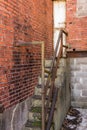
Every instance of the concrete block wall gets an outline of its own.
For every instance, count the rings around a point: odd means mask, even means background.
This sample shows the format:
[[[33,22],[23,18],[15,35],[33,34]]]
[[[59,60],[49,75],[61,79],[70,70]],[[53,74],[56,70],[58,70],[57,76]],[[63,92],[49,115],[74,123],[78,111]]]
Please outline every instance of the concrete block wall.
[[[56,109],[54,115],[54,121],[53,119],[54,123],[54,129],[56,130],[60,130],[62,124],[67,112],[68,112],[68,110],[71,104],[71,90],[69,84],[70,79],[69,81],[68,64],[69,66],[68,61],[69,60],[63,59],[60,61],[59,67],[60,66],[58,70],[57,75],[58,76],[56,80],[56,85],[55,83],[56,87],[57,87],[59,88],[58,93],[58,95],[56,105]]]
[[[71,94],[72,105],[76,107],[87,107],[87,57],[83,58],[71,58],[70,61],[70,80]]]

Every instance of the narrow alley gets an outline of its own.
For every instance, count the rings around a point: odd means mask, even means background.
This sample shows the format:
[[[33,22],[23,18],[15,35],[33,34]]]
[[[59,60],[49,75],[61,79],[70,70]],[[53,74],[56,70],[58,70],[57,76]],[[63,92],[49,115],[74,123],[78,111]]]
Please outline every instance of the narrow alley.
[[[64,120],[61,130],[87,130],[87,109],[77,108],[75,108],[71,107],[68,112],[66,118]]]
[[[87,0],[0,0],[0,130],[87,130]]]

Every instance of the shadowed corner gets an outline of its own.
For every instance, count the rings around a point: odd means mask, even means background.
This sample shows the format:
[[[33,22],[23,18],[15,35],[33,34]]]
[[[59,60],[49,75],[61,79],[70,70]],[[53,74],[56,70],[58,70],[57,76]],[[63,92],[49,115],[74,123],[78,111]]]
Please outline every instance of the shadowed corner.
[[[2,114],[3,113],[5,109],[3,104],[2,104],[0,100],[0,114]]]

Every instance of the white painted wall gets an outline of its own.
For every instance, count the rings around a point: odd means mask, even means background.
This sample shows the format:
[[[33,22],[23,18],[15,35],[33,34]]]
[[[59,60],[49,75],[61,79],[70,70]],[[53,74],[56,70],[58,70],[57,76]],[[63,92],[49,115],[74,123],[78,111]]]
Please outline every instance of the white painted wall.
[[[61,1],[61,0],[58,1],[55,1],[53,2],[53,18],[54,18],[54,38],[53,41],[54,41],[54,49],[55,49],[56,43],[58,38],[59,30],[60,28],[65,28],[65,22],[66,22],[66,2],[65,1]],[[65,38],[64,39],[65,39]],[[64,40],[65,41],[65,40]]]

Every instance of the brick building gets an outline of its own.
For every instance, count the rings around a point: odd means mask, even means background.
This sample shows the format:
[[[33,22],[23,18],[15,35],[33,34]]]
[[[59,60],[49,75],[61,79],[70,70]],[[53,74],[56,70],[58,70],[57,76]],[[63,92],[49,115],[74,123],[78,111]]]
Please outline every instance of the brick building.
[[[4,107],[0,110],[2,111],[3,108],[5,112],[6,109],[6,118],[8,118],[8,114],[7,113],[11,113],[16,104],[19,104],[33,95],[34,91],[34,87],[36,86],[38,79],[38,75],[40,74],[41,68],[40,70],[41,60],[41,56],[39,51],[40,47],[38,45],[36,46],[31,45],[27,47],[15,47],[15,44],[19,42],[20,41],[28,42],[37,41],[44,41],[45,45],[45,57],[49,59],[52,55],[53,48],[52,39],[53,32],[52,27],[53,18],[52,17],[52,1],[48,0],[40,0],[42,1],[36,0],[32,0],[34,1],[28,0],[20,0],[16,1],[16,0],[9,1],[5,0],[1,0],[0,3],[0,106]],[[7,123],[6,127],[8,127],[4,129],[11,130],[10,125],[8,125],[7,122],[4,122],[4,128]],[[9,121],[11,123],[10,118]],[[16,120],[19,122],[21,121]],[[20,106],[19,109],[21,108]]]
[[[40,57],[37,51],[39,47],[32,46],[32,45],[28,47],[15,47],[15,44],[20,40],[25,42],[40,41],[44,41],[45,43],[45,54],[46,58],[49,58],[52,54],[53,47],[52,42],[52,1],[48,0],[48,1],[43,0],[41,1],[29,1],[31,0],[25,1],[17,1],[15,0],[11,1],[7,1],[4,0],[0,1],[0,103],[3,104],[4,108],[7,108],[13,105],[22,101],[33,94],[34,88],[37,82],[38,75],[40,64]]]
[[[27,104],[31,105],[30,104],[30,99],[31,97],[34,93],[35,86],[37,85],[38,81],[38,77],[41,73],[41,57],[40,46],[36,45],[22,46],[17,47],[16,44],[20,42],[44,41],[45,45],[45,59],[49,59],[52,57],[54,48],[53,41],[53,32],[54,34],[53,27],[53,2],[57,2],[62,1],[66,2],[66,16],[65,27],[68,32],[68,36],[67,43],[71,45],[71,47],[75,49],[76,50],[81,51],[87,50],[87,20],[86,7],[84,11],[83,9],[85,5],[85,0],[78,2],[80,0],[58,0],[60,1],[54,0],[20,0],[1,0],[0,3],[0,104],[1,108],[0,111],[3,112],[4,110],[3,119],[4,121],[3,130],[13,130],[11,127],[11,123],[16,122],[14,128],[15,126],[15,130],[21,130],[22,126],[26,122],[26,118],[28,109]],[[15,117],[14,121],[13,121],[15,109],[17,106],[18,108],[17,113],[20,112],[20,115]],[[20,124],[20,128],[18,127]]]
[[[66,25],[69,36],[68,37],[68,43],[72,45],[71,46],[77,50],[87,50],[87,15],[86,11],[87,13],[87,8],[86,1],[84,0],[83,1],[79,0],[73,1],[75,0],[67,0],[66,3],[66,11],[67,9],[66,14]]]

